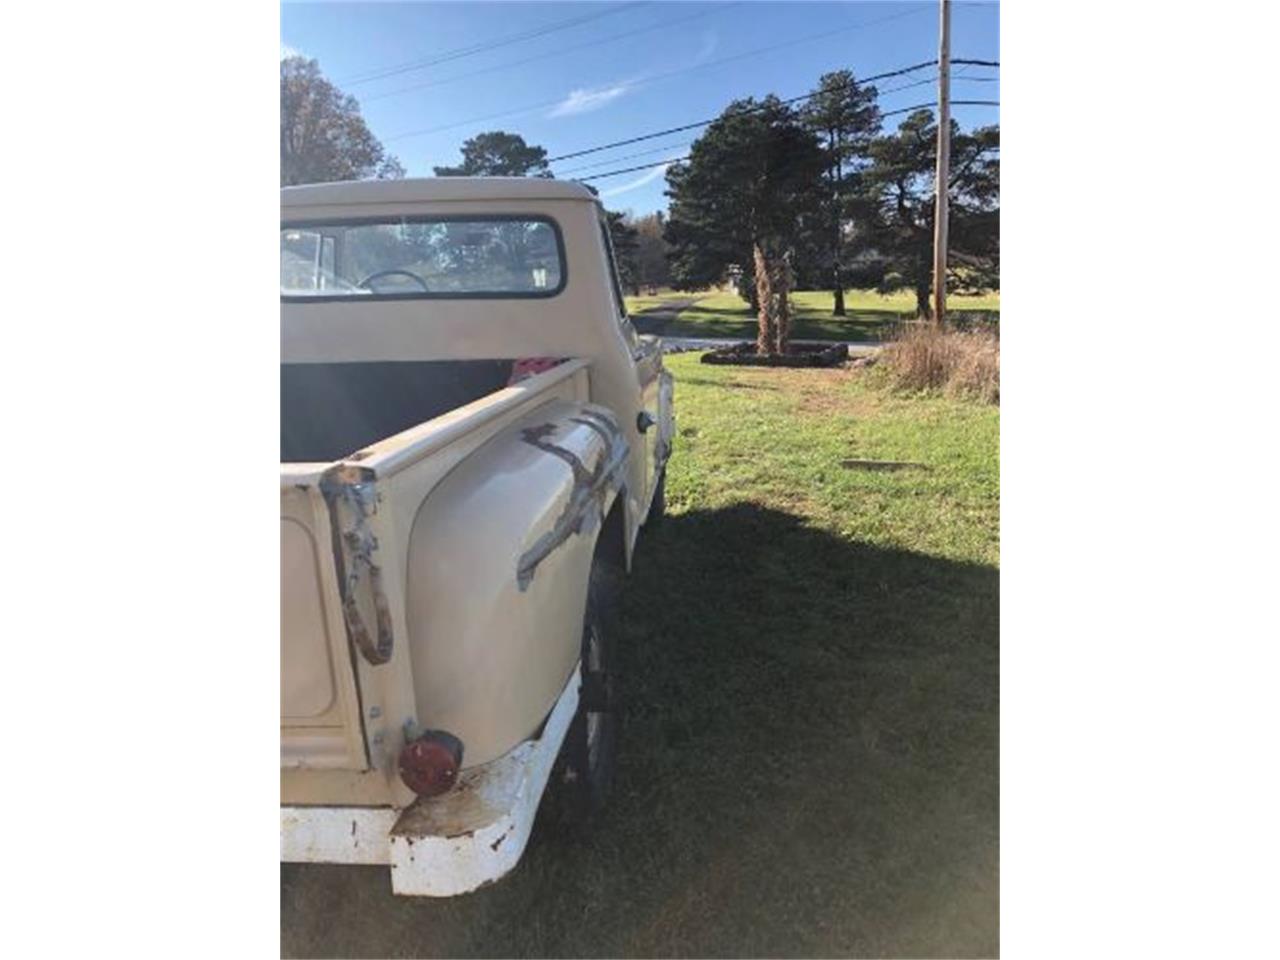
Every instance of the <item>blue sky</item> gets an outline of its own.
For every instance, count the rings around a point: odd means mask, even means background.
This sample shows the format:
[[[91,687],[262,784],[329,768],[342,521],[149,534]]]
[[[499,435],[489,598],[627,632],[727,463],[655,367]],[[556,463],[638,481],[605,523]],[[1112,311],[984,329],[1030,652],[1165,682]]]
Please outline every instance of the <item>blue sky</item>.
[[[431,175],[431,166],[457,163],[463,139],[495,128],[518,133],[553,156],[716,116],[732,99],[774,93],[786,99],[810,91],[822,73],[846,67],[865,77],[936,57],[938,17],[937,2],[674,2],[472,2],[442,3],[282,3],[281,48],[317,59],[327,78],[358,99],[372,131],[414,176]],[[683,156],[698,129],[551,165],[558,176],[584,176]],[[955,2],[952,15],[952,57],[999,60],[998,4]],[[662,166],[594,181],[610,208],[645,213],[666,207]],[[937,88],[924,71],[878,83],[882,111],[932,101]],[[952,99],[999,100],[999,83],[964,78],[996,77],[999,70],[979,67],[953,68]],[[997,107],[958,106],[953,113],[963,128],[999,122]]]

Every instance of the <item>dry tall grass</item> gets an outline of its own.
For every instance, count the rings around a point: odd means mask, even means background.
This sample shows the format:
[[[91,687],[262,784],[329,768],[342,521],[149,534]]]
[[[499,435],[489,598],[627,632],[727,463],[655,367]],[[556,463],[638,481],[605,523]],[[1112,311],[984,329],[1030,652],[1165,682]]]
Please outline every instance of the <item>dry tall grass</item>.
[[[988,329],[965,331],[937,328],[929,323],[909,323],[884,349],[881,360],[895,388],[907,390],[939,390],[949,395],[970,397],[988,403],[999,403],[999,339],[997,333]]]

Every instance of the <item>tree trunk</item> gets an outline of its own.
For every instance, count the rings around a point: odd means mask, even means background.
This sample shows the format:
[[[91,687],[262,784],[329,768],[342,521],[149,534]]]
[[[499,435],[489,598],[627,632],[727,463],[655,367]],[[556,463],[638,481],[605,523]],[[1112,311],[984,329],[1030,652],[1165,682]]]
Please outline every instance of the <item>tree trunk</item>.
[[[920,319],[932,320],[931,293],[931,286],[927,279],[922,286],[918,284],[916,288],[917,308],[917,317]]]
[[[778,354],[785,354],[788,348],[791,330],[791,315],[789,295],[793,282],[792,270],[789,255],[775,261],[775,279],[773,284],[776,303],[775,310],[775,331]]]
[[[834,127],[829,130],[829,143],[835,163],[832,187],[831,209],[833,220],[832,248],[833,286],[834,301],[833,316],[838,317],[846,316],[843,292],[843,284],[839,262],[842,236],[841,221],[840,188],[843,180],[841,138],[839,129]]]
[[[761,355],[775,354],[777,341],[774,320],[774,298],[772,266],[763,249],[761,243],[758,241],[753,244],[753,258],[755,285],[758,304],[758,322],[757,353]]]

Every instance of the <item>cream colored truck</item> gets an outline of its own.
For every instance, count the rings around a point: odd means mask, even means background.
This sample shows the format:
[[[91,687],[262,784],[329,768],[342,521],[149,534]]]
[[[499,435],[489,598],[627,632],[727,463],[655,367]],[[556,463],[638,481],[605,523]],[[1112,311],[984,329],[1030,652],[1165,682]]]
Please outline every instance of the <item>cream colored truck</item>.
[[[624,309],[603,209],[581,185],[542,179],[457,178],[326,184],[282,189],[281,548],[281,860],[389,865],[395,893],[448,897],[502,877],[521,857],[548,780],[569,809],[589,813],[601,801],[612,766],[615,723],[610,623],[618,574],[629,569],[640,528],[660,516],[672,433],[671,386],[656,339],[637,337]]]

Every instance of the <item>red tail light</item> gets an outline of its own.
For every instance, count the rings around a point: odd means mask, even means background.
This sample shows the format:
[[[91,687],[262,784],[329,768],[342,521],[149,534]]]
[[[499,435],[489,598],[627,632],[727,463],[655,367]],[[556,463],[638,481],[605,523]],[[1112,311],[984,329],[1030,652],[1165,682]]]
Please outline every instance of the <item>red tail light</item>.
[[[428,731],[405,745],[399,755],[399,773],[402,780],[411,790],[423,798],[443,794],[453,787],[460,769],[464,746],[458,738],[444,731]]]

